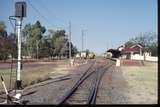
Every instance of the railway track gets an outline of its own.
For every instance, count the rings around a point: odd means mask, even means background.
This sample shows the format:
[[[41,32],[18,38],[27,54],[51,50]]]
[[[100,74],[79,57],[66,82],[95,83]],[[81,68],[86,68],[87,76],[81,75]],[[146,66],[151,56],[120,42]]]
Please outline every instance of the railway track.
[[[71,89],[72,90],[69,90],[60,100],[59,98],[58,105],[65,104],[96,104],[96,101],[98,90],[99,85],[102,77],[105,72],[113,65],[114,61],[108,61],[111,63],[106,64],[105,61],[95,61],[79,79]]]
[[[99,98],[96,96],[99,96],[98,89],[100,87],[99,85],[103,76],[103,74],[107,71],[112,67],[114,61],[111,61],[111,60],[107,63],[106,64],[107,60],[106,59],[102,60],[103,59],[98,59],[94,60],[91,60],[88,64],[88,66],[82,68],[86,68],[80,72],[79,71],[79,76],[75,75],[75,76],[73,75],[72,77],[75,82],[75,83],[71,88],[70,86],[70,90],[67,91],[64,96],[63,96],[59,99],[56,98],[56,104],[60,105],[63,104],[92,104],[90,105],[96,104],[96,98]],[[37,86],[37,87],[42,86],[44,86],[48,84],[48,82]],[[32,92],[24,95],[23,96],[29,95],[36,92]],[[61,78],[56,78],[59,80],[66,78],[64,77],[59,77]],[[51,81],[50,80],[51,83],[55,80]],[[29,102],[25,103],[26,104]],[[67,75],[66,77],[68,77]],[[77,79],[78,78],[80,79]],[[23,103],[23,100],[22,101]]]

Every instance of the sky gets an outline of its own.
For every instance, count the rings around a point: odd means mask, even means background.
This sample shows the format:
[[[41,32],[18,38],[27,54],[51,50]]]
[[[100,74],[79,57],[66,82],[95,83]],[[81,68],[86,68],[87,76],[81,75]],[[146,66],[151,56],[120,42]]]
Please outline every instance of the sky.
[[[34,24],[38,19],[42,25],[46,27],[46,29],[65,29],[67,34],[69,30],[69,20],[71,23],[71,36],[73,44],[80,50],[82,49],[82,30],[84,30],[84,49],[88,49],[96,53],[96,54],[100,54],[104,53],[107,49],[112,48],[116,48],[123,44],[131,38],[138,36],[140,33],[149,32],[157,32],[157,19],[158,15],[157,14],[157,0],[0,0],[0,21],[4,21],[7,27],[7,32],[13,32],[13,29],[9,21],[9,16],[14,16],[15,9],[15,1],[26,1],[27,5],[27,17],[23,19],[23,26],[28,23]]]

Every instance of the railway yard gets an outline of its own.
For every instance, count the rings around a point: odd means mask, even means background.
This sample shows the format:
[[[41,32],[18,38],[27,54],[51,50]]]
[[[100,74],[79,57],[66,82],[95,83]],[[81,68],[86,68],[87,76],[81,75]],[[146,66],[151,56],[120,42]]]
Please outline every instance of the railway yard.
[[[22,97],[21,102],[23,102],[27,105],[42,104],[56,104],[54,105],[67,104],[71,105],[74,104],[138,104],[144,104],[148,103],[155,104],[157,103],[157,85],[155,81],[157,81],[157,72],[155,67],[157,63],[146,62],[142,68],[145,69],[147,74],[152,76],[152,78],[143,76],[143,74],[139,66],[133,66],[129,67],[129,66],[116,67],[116,63],[114,60],[102,58],[98,58],[94,59],[84,60],[79,60],[75,61],[75,65],[73,66],[68,65],[67,61],[63,61],[51,63],[47,66],[49,70],[48,74],[49,78],[46,80],[25,86],[22,93]],[[6,95],[1,93],[0,97],[0,101],[3,102],[5,101]],[[30,68],[34,67],[28,65],[25,69],[31,72]],[[43,67],[37,64],[36,68]],[[150,72],[147,67],[146,69],[145,65],[150,68]],[[43,65],[44,69],[47,65]],[[138,70],[142,74],[138,74]],[[48,63],[43,63],[46,64]],[[132,72],[137,72],[135,73]],[[142,81],[143,78],[143,83]]]
[[[0,17],[0,99],[0,106],[3,105],[95,105],[140,104],[150,104],[154,105],[160,102],[158,94],[158,42],[157,23],[157,0],[140,0],[125,0],[121,1],[115,0],[93,0],[95,1],[85,0],[46,0],[0,0],[0,10],[2,10]]]

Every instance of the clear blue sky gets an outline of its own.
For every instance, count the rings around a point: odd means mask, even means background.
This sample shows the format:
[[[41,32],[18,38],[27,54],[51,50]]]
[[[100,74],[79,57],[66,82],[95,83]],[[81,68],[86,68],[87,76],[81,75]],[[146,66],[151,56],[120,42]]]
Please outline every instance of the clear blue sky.
[[[99,54],[103,53],[108,48],[115,48],[122,44],[130,38],[134,37],[142,32],[157,32],[157,0],[30,0],[30,2],[45,18],[41,17],[31,6],[27,0],[22,0],[27,2],[27,17],[23,21],[23,27],[27,23],[34,23],[38,20],[45,26],[49,29],[51,28],[56,29],[60,29],[60,28],[64,29],[68,32],[68,24],[71,20],[72,28],[72,40],[76,47],[81,50],[81,29],[85,29],[84,43],[84,47]],[[13,30],[9,21],[8,17],[14,14],[14,8],[15,2],[21,0],[0,0],[0,20],[5,21],[7,28],[8,33],[13,31]]]

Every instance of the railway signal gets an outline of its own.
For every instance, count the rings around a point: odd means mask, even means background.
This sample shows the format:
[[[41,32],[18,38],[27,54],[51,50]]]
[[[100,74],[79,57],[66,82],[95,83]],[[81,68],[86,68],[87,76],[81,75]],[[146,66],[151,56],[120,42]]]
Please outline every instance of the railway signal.
[[[26,2],[22,1],[19,1],[15,3],[15,17],[14,15],[16,22],[16,33],[18,40],[17,44],[18,50],[18,58],[16,76],[16,95],[14,96],[16,99],[16,101],[13,101],[19,103],[20,99],[22,95],[21,96],[22,92],[21,94],[22,90],[22,86],[21,73],[22,68],[21,57],[21,33],[22,21],[25,16],[26,18],[26,6],[27,8]]]
[[[21,33],[22,21],[25,16],[26,18],[26,2],[22,1],[24,2],[16,2],[15,5],[15,10],[16,24],[16,31],[18,38],[18,45],[17,43],[18,47],[18,60],[17,69],[17,73],[16,78],[17,76],[16,83],[16,87],[17,89],[21,89],[21,83],[22,85],[21,81],[22,82],[20,77],[21,67]]]
[[[9,20],[12,21],[10,20],[15,20],[15,26],[17,26],[13,29],[17,32],[16,33],[18,41],[17,43],[18,51],[18,60],[17,64],[16,79],[16,91],[15,89],[16,95],[14,96],[9,95],[9,94],[5,85],[4,80],[2,76],[1,74],[1,76],[2,84],[6,94],[7,98],[8,99],[4,102],[0,104],[6,104],[4,103],[11,104],[9,103],[21,104],[20,99],[22,95],[22,81],[20,77],[20,73],[22,69],[21,56],[21,33],[22,21],[25,16],[26,18],[26,2],[22,1],[18,1],[20,2],[16,2],[15,5],[15,15],[13,16],[9,16]]]

